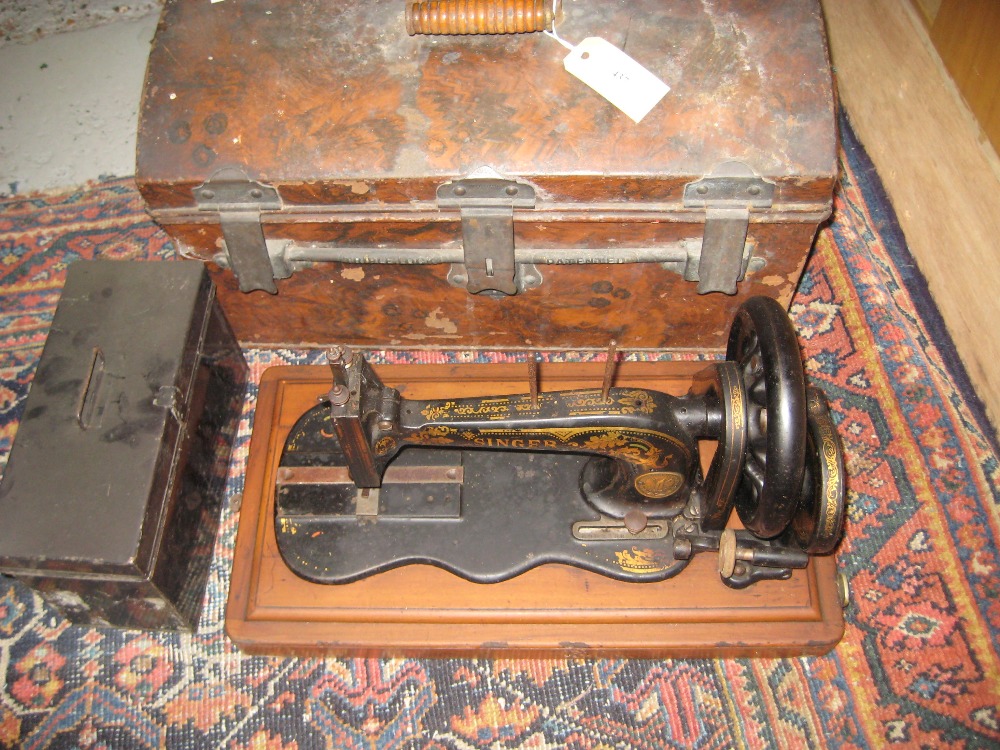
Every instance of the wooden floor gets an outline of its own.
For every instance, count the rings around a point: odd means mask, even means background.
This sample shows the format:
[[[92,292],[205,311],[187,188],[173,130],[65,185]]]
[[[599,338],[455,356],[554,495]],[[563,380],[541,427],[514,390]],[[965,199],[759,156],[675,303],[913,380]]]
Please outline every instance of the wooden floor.
[[[953,337],[959,353],[995,427],[1000,423],[1000,161],[969,112],[930,44],[921,22],[906,0],[823,0],[833,61],[841,98],[855,129],[874,162],[896,210],[906,238]]]

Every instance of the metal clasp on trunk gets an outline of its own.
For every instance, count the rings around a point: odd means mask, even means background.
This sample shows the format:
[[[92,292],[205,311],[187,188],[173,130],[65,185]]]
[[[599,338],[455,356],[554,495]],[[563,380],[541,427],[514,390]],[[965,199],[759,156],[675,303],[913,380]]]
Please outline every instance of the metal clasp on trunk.
[[[440,186],[437,191],[437,201],[440,208],[458,208],[461,217],[464,253],[464,284],[469,293],[496,292],[511,295],[519,293],[518,266],[515,259],[513,208],[535,208],[535,192],[531,185],[500,178],[481,178],[471,177],[450,182]]]
[[[750,260],[750,247],[747,243],[750,209],[770,208],[773,204],[775,184],[757,176],[750,167],[740,161],[729,161],[721,164],[709,175],[684,187],[684,207],[706,208],[706,218],[698,272],[698,293],[722,292],[731,295],[737,293],[736,283],[743,280]]]
[[[199,211],[218,211],[229,263],[237,279],[242,292],[263,290],[273,294],[278,292],[261,222],[261,210],[280,210],[283,204],[276,188],[250,179],[240,169],[222,169],[192,191]]]

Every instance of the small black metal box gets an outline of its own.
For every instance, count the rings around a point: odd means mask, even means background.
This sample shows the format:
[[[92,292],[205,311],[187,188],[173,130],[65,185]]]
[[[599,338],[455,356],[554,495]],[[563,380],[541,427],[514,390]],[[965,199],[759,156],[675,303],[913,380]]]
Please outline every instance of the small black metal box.
[[[238,426],[248,369],[235,338],[215,298],[215,290],[201,263],[193,262],[82,261],[71,265],[0,486],[0,570],[32,586],[74,622],[154,629],[196,629],[212,555],[232,443]]]

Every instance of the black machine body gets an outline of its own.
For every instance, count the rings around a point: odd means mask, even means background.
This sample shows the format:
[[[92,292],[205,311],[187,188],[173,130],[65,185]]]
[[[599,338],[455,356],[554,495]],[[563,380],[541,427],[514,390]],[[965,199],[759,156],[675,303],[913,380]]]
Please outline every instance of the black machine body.
[[[434,401],[409,400],[383,384],[365,358],[338,346],[328,354],[333,383],[325,399],[300,417],[285,442],[275,489],[277,545],[286,563],[300,576],[323,583],[346,583],[408,563],[432,564],[479,583],[502,581],[545,563],[564,563],[626,581],[659,581],[677,574],[700,552],[718,554],[720,576],[727,585],[740,589],[758,580],[789,578],[793,569],[806,567],[810,555],[831,553],[839,540],[844,516],[844,460],[823,393],[806,385],[794,331],[781,305],[763,297],[747,300],[732,323],[726,361],[709,364],[693,380],[688,394],[678,397],[648,389],[616,387]],[[712,440],[718,445],[709,469],[703,473],[698,443]],[[734,508],[743,528],[730,528]]]

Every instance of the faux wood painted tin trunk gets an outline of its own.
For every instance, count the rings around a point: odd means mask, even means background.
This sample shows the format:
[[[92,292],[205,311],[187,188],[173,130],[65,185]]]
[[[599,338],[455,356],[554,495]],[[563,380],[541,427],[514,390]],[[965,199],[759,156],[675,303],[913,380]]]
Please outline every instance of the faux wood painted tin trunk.
[[[622,49],[672,88],[638,125],[563,68],[567,50],[547,34],[410,36],[401,0],[297,2],[167,0],[150,57],[139,131],[137,181],[151,213],[191,256],[207,260],[240,341],[261,345],[345,343],[412,348],[603,348],[612,337],[624,348],[722,350],[732,313],[746,296],[764,294],[789,303],[817,229],[830,212],[836,169],[835,101],[819,3],[812,0],[672,0],[567,0],[556,12],[556,32],[571,44],[600,36]]]

